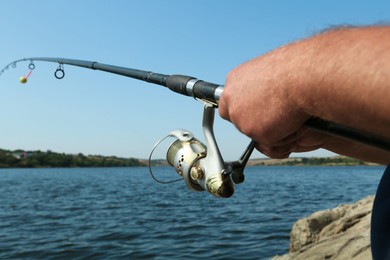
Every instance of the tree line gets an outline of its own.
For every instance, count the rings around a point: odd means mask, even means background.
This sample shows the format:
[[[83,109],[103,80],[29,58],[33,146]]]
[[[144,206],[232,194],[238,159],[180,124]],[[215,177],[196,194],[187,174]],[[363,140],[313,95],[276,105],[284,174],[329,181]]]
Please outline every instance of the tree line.
[[[33,168],[56,167],[121,167],[144,166],[138,159],[132,158],[121,158],[114,156],[87,155],[87,156],[80,153],[76,155],[70,154],[51,152],[53,151],[28,151],[18,150],[12,151],[0,149],[0,168]]]
[[[332,157],[311,157],[307,158],[303,157],[292,158],[276,160],[262,159],[258,160],[254,160],[250,165],[257,166],[346,166],[369,165],[376,165],[376,164],[365,162],[361,160],[343,156],[336,156]]]

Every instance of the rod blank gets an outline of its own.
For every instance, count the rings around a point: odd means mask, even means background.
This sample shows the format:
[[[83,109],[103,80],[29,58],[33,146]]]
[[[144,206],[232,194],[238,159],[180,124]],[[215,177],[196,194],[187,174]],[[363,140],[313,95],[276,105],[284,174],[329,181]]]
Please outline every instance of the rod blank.
[[[223,91],[223,86],[216,84],[200,80],[190,76],[182,75],[168,75],[130,68],[116,66],[90,61],[62,58],[40,57],[26,58],[14,61],[7,65],[0,73],[0,76],[10,66],[15,67],[18,62],[31,61],[30,65],[35,61],[44,61],[70,65],[107,72],[132,78],[167,87],[171,90],[182,95],[192,96],[196,98],[206,100],[213,103],[217,106],[220,96]],[[390,139],[353,128],[317,118],[312,118],[307,121],[306,125],[317,130],[337,136],[358,142],[390,152]]]

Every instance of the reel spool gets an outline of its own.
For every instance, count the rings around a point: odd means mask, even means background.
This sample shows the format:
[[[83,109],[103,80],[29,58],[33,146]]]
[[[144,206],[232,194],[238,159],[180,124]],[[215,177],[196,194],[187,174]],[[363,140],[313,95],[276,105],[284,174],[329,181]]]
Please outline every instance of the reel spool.
[[[191,190],[200,191],[204,190],[197,181],[203,179],[204,175],[203,169],[200,166],[200,159],[204,158],[207,154],[205,145],[195,138],[189,132],[185,132],[180,130],[175,130],[175,135],[178,139],[172,143],[168,149],[166,154],[166,158],[168,162],[175,170],[179,175],[183,177],[187,185]]]

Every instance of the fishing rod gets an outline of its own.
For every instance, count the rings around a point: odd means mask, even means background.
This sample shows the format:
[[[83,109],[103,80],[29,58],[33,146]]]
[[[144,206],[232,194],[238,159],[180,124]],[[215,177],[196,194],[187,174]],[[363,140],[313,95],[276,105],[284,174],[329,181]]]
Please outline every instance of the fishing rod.
[[[20,78],[20,83],[26,83],[28,78],[35,67],[34,61],[40,61],[51,62],[59,64],[53,75],[59,80],[65,77],[64,64],[112,73],[167,87],[174,92],[195,98],[204,103],[202,126],[207,145],[203,144],[188,131],[180,129],[171,132],[154,146],[149,158],[149,168],[153,178],[160,183],[170,183],[174,181],[165,182],[157,180],[154,176],[150,167],[151,157],[157,145],[167,137],[173,137],[177,139],[171,144],[166,153],[167,161],[185,181],[188,187],[196,192],[205,190],[218,197],[231,197],[234,191],[234,185],[244,181],[244,169],[249,158],[255,147],[255,142],[251,141],[238,161],[230,162],[224,162],[215,139],[213,129],[215,110],[218,106],[219,100],[225,86],[197,79],[191,76],[183,75],[169,75],[129,68],[110,65],[91,61],[61,58],[41,57],[20,59],[12,62],[0,71],[0,75],[10,67],[16,68],[16,63],[30,61],[28,67],[30,71],[27,75]],[[310,118],[305,125],[316,130],[361,143],[390,152],[390,140],[374,134],[318,118]]]

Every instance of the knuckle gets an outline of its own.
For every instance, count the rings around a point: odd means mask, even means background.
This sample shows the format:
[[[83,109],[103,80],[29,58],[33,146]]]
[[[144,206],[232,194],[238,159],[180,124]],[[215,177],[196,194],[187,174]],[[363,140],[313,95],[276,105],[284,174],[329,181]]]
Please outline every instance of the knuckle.
[[[288,149],[282,149],[278,147],[261,147],[257,149],[264,154],[271,158],[276,159],[285,159],[289,157],[291,153]]]
[[[256,134],[255,136],[256,131],[252,125],[245,120],[240,124],[237,124],[238,129],[245,135],[253,139],[256,139]],[[242,119],[241,117],[240,119]]]
[[[296,150],[296,144],[293,144],[281,146],[272,145],[258,144],[256,147],[260,152],[274,159],[283,159],[288,158],[293,151]]]

